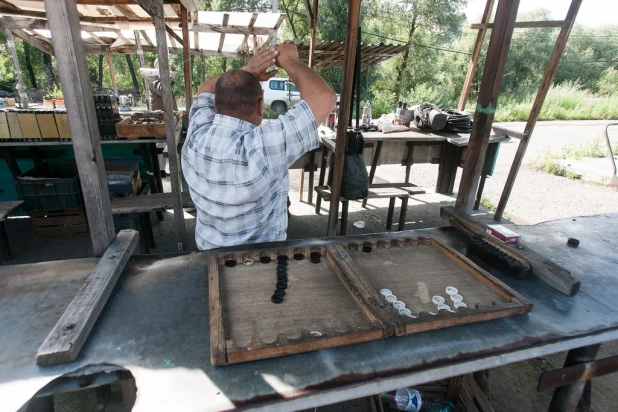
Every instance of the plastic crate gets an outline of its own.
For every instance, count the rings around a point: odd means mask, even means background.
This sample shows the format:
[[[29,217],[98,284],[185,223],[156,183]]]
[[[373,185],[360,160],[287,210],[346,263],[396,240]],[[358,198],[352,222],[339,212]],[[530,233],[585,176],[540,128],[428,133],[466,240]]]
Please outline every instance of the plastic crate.
[[[46,161],[14,179],[14,182],[19,198],[25,201],[24,207],[28,211],[35,211],[42,210],[51,211],[72,209],[76,209],[83,206],[83,201],[81,188],[76,163],[68,161]]]

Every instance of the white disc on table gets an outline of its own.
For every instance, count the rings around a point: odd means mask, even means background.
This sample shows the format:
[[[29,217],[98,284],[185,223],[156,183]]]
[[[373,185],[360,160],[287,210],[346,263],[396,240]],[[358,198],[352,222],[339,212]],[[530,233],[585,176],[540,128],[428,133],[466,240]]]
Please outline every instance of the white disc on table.
[[[441,296],[435,295],[437,296],[433,296],[432,301],[435,305],[444,304],[445,300],[442,296]]]
[[[449,295],[457,294],[458,293],[458,289],[454,287],[450,286],[449,285],[446,289],[446,293]]]
[[[381,289],[380,293],[384,296],[392,295],[392,291],[389,289]]]

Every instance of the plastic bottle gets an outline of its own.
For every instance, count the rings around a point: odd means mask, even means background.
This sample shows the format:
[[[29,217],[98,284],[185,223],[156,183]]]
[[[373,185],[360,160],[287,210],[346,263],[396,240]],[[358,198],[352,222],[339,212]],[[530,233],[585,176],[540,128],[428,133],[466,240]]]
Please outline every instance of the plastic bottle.
[[[394,407],[402,411],[415,412],[455,412],[455,405],[451,402],[440,403],[433,399],[428,397],[423,397],[419,391],[409,388],[402,388],[404,389],[399,389],[394,393],[385,393],[381,395]]]

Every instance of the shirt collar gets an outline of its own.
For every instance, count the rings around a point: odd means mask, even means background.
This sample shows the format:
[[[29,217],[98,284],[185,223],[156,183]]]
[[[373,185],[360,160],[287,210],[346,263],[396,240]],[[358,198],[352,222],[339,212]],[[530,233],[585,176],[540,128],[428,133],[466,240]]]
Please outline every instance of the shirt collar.
[[[246,121],[233,117],[225,115],[216,114],[213,121],[213,125],[226,127],[242,131],[243,132],[247,132],[251,130],[256,127],[256,126]]]

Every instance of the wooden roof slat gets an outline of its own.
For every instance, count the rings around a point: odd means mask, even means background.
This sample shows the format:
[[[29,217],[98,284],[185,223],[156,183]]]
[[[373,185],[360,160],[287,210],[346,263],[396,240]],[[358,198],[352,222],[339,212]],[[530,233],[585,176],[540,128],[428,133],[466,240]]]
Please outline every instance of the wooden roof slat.
[[[111,8],[116,10],[122,15],[124,15],[128,20],[133,21],[140,20],[140,16],[135,13],[132,8],[127,5],[117,5],[119,4],[111,6]]]
[[[151,40],[145,30],[140,30],[140,32],[142,36],[146,42],[149,46],[153,46],[153,44]]]
[[[218,47],[217,51],[220,53],[222,51],[225,39],[225,33],[221,33]],[[226,12],[223,16],[222,27],[226,27],[228,25],[229,19],[229,14],[227,13]]]

